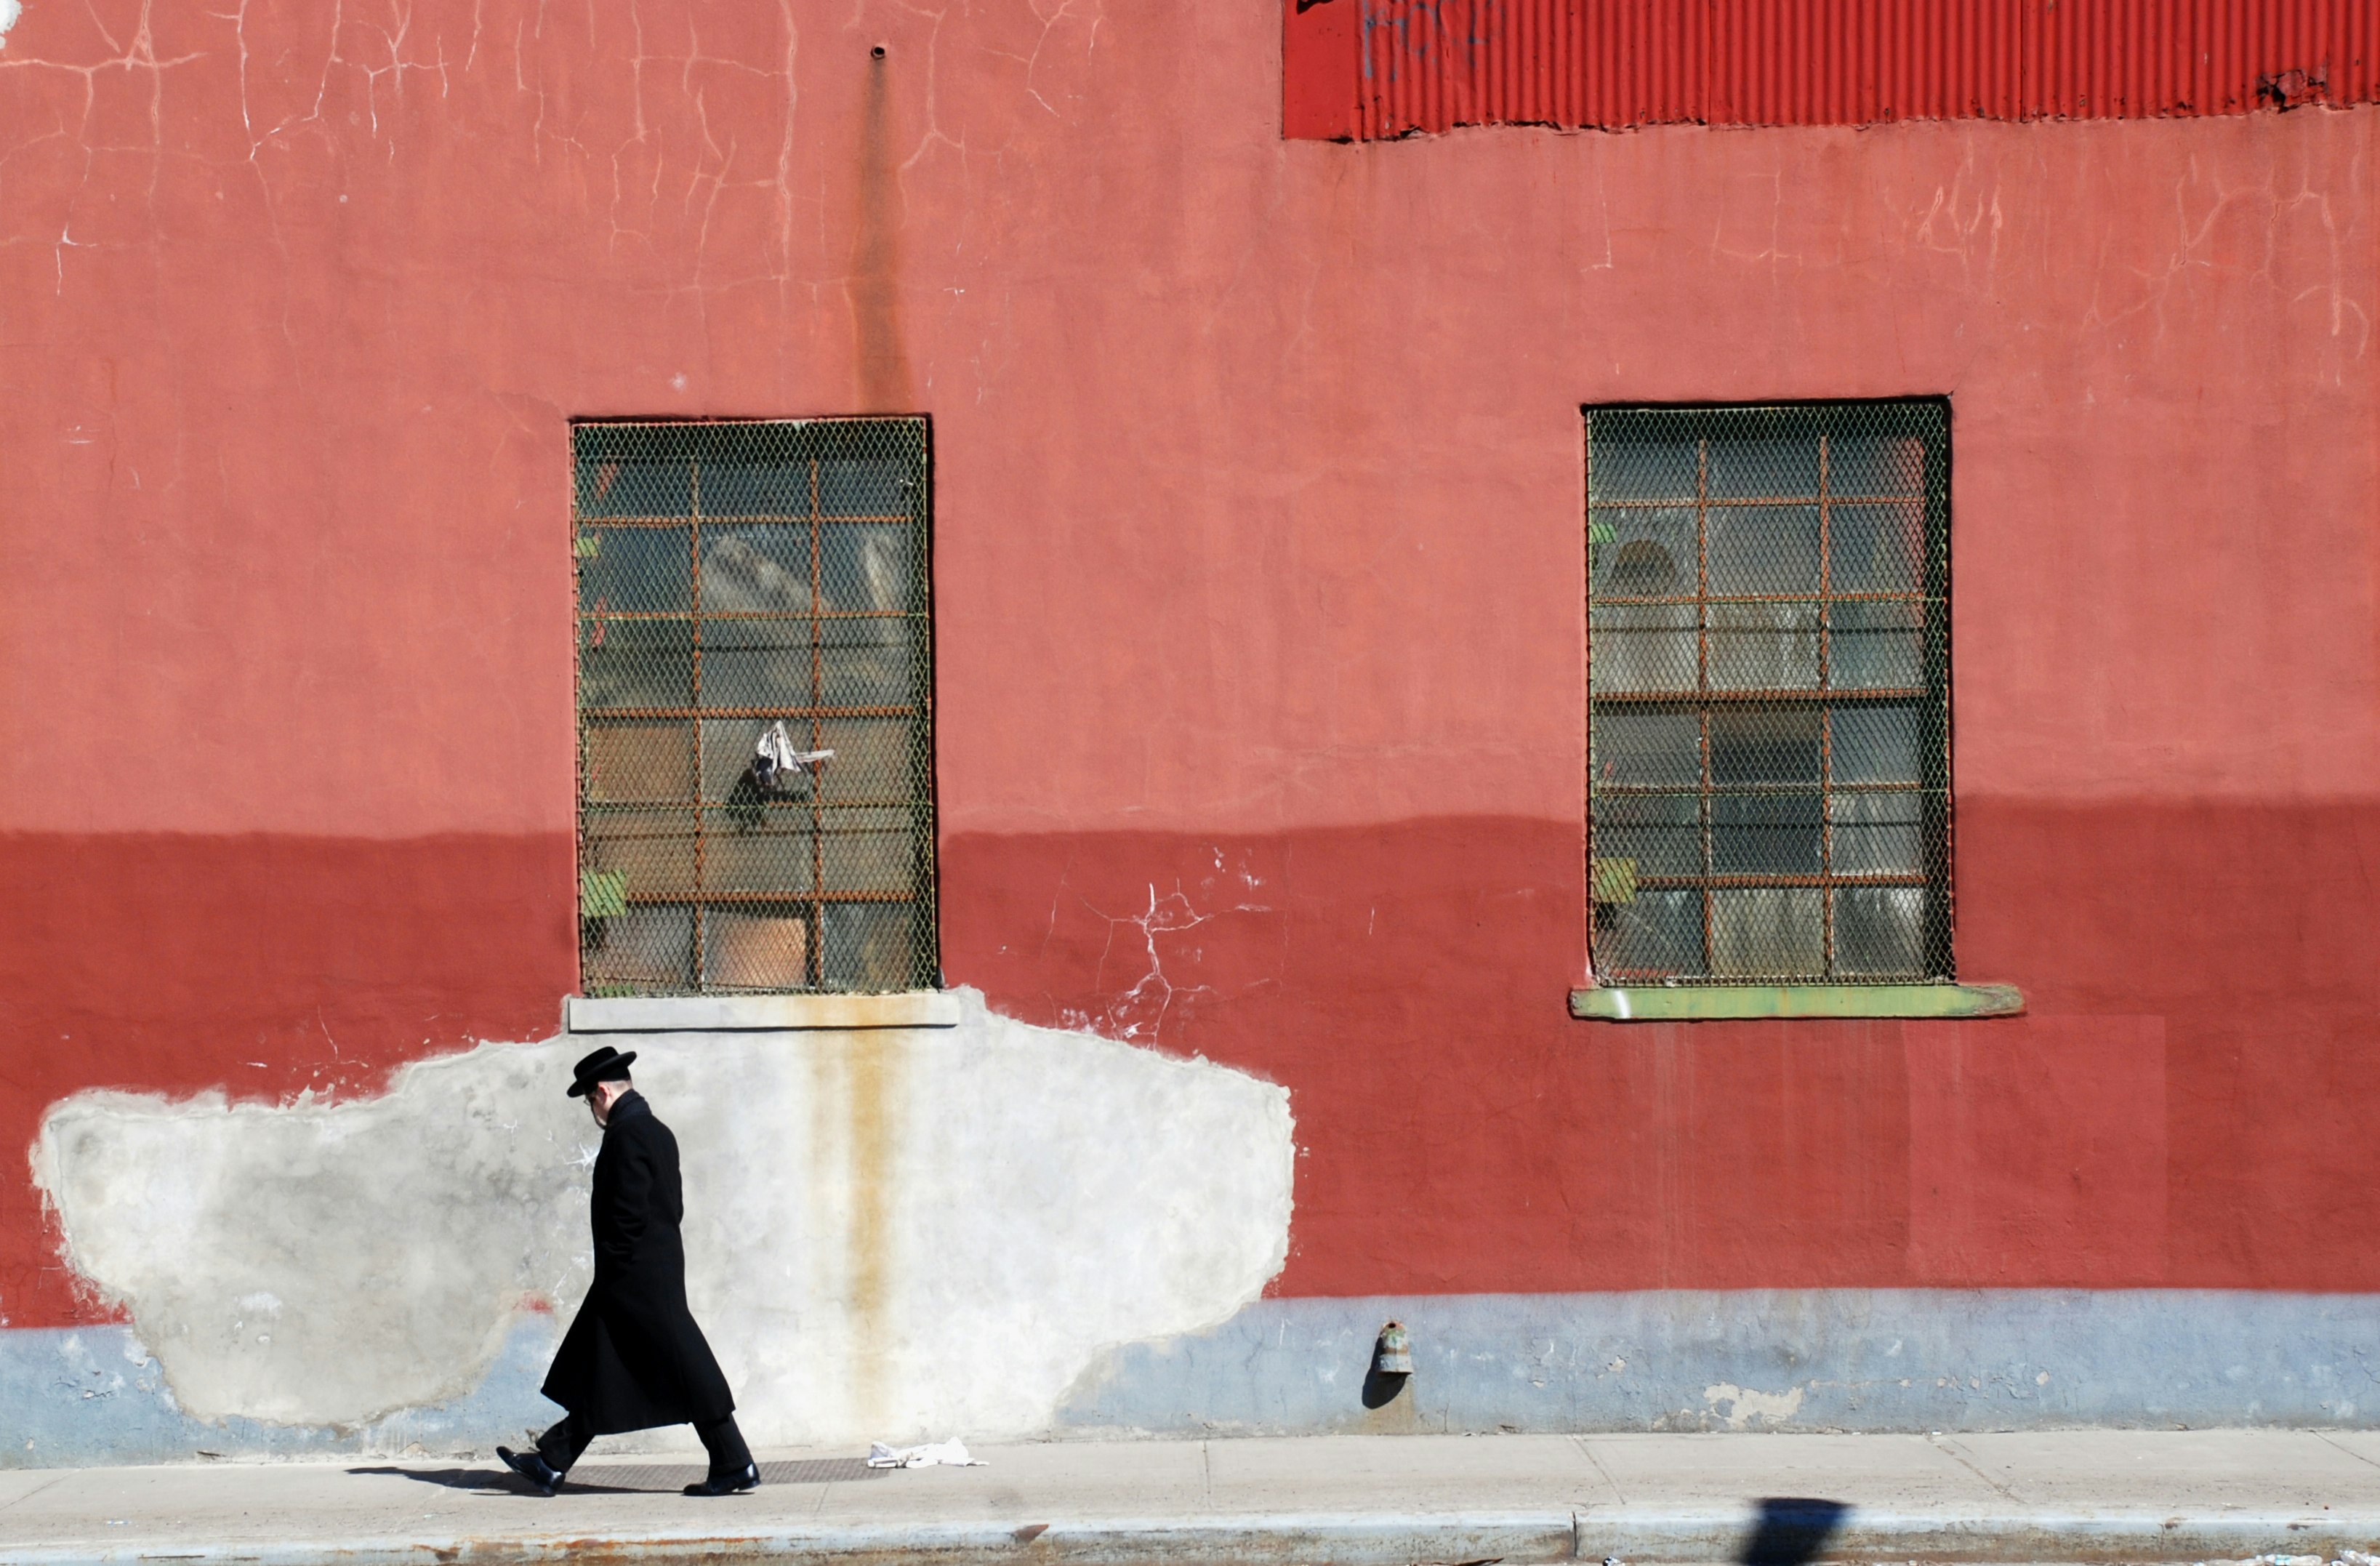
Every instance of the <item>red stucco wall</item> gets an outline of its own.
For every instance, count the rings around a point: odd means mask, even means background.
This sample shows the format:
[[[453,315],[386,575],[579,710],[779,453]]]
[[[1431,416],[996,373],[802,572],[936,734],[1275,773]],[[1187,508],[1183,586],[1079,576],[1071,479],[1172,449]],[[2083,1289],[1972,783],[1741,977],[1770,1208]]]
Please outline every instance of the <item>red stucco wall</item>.
[[[30,0],[0,60],[0,541],[1,1146],[26,1147],[44,1105],[84,1086],[365,1092],[403,1058],[549,1030],[572,982],[568,418],[923,410],[935,419],[945,967],[1006,1008],[1244,1064],[1290,1086],[1303,1148],[1288,1293],[1826,1283],[2377,1286],[2380,790],[2374,110],[2209,121],[1568,136],[1516,129],[1353,148],[1280,140],[1279,18],[1269,6],[899,7],[433,0],[393,9],[253,3],[233,14]],[[1582,403],[1912,394],[1952,397],[1960,960],[1966,975],[2026,986],[2033,1015],[1998,1024],[1601,1027],[1565,1020],[1564,991],[1583,976]],[[81,1317],[20,1165],[0,1177],[0,1317],[25,1327]]]

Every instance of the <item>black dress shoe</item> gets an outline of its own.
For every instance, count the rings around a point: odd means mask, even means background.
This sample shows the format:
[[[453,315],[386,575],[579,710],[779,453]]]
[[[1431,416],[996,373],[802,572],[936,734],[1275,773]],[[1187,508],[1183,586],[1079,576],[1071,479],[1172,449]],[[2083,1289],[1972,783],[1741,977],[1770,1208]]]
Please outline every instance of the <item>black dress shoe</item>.
[[[564,1478],[563,1473],[552,1468],[535,1451],[516,1452],[499,1445],[495,1450],[500,1459],[508,1466],[531,1483],[543,1496],[552,1497]]]
[[[760,1482],[756,1463],[747,1463],[742,1469],[722,1474],[713,1474],[701,1482],[685,1487],[683,1494],[692,1497],[717,1497],[754,1489]]]

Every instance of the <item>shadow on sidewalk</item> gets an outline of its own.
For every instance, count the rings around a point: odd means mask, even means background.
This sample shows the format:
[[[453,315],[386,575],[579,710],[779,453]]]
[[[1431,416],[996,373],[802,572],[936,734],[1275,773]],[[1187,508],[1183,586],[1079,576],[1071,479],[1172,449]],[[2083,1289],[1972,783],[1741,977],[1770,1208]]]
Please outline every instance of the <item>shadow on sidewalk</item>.
[[[1805,1566],[1822,1554],[1852,1509],[1848,1504],[1832,1499],[1773,1496],[1758,1500],[1759,1520],[1739,1560],[1742,1566]]]
[[[703,1466],[625,1465],[594,1464],[582,1470],[589,1477],[565,1479],[561,1493],[618,1494],[673,1493],[705,1477]],[[351,1475],[395,1476],[454,1489],[522,1495],[534,1493],[525,1480],[503,1466],[430,1469],[386,1464],[346,1469]],[[880,1478],[886,1471],[868,1467],[864,1460],[855,1458],[771,1462],[759,1464],[763,1485],[812,1485]]]

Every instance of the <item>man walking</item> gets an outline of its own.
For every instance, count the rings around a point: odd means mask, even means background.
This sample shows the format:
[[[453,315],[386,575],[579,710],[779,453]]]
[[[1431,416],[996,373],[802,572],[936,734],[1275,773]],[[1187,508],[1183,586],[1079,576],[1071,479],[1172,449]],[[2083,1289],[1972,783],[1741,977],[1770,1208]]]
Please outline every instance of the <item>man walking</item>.
[[[577,1062],[568,1096],[586,1098],[603,1134],[592,1177],[593,1283],[557,1353],[541,1391],[569,1412],[526,1453],[497,1447],[499,1458],[550,1496],[594,1436],[690,1422],[710,1454],[707,1478],[684,1489],[688,1496],[721,1496],[751,1489],[759,1484],[759,1472],[734,1420],[730,1389],[686,1303],[679,1159],[675,1139],[633,1086],[628,1069],[637,1056],[605,1046]]]

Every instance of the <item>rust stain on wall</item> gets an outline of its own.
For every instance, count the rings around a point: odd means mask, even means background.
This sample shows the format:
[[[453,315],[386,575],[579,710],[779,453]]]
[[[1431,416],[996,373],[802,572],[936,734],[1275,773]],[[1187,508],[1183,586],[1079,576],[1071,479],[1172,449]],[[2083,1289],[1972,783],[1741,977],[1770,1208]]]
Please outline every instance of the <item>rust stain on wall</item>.
[[[874,1413],[883,1405],[891,1336],[888,1309],[892,1288],[891,1199],[897,1131],[892,1107],[897,1045],[856,1033],[842,1042],[847,1091],[851,1195],[849,1238],[849,1301],[854,1330],[853,1391],[856,1407]]]
[[[900,301],[900,230],[902,201],[892,147],[890,60],[880,48],[868,60],[863,85],[857,170],[857,202],[854,266],[848,287],[853,312],[859,411],[867,412],[909,411],[913,407],[912,380],[903,338]]]

